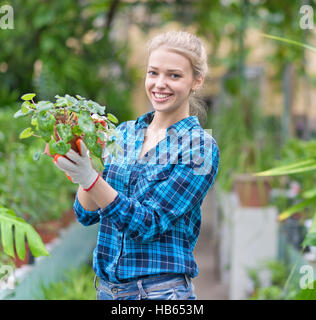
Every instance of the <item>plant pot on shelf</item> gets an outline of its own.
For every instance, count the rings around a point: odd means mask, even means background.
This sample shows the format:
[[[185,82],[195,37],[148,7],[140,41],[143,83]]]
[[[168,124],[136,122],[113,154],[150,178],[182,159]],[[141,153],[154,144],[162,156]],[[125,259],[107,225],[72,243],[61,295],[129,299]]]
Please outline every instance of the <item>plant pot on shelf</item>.
[[[240,205],[243,207],[262,207],[266,206],[269,202],[271,187],[271,177],[261,177],[253,176],[250,174],[236,174],[234,177],[234,190],[237,194],[239,198]]]
[[[34,226],[35,229],[38,233],[42,239],[44,243],[48,243],[55,239],[55,238],[59,236],[59,231],[62,227],[62,222],[59,220],[51,220],[53,221],[42,222],[36,223]]]

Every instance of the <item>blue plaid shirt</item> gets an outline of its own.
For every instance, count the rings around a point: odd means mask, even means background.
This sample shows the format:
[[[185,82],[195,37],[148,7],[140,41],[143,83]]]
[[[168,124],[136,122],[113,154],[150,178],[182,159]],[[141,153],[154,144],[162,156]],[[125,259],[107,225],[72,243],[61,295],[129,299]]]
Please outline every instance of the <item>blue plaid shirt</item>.
[[[109,183],[119,194],[107,207],[92,211],[85,210],[79,202],[77,196],[74,203],[74,208],[78,221],[84,225],[88,226],[99,222],[99,229],[96,247],[93,254],[93,269],[99,278],[116,283],[121,283],[145,276],[157,275],[165,273],[186,274],[190,277],[196,277],[198,273],[198,267],[194,259],[193,252],[200,230],[201,218],[201,205],[217,174],[219,159],[219,151],[216,142],[208,132],[202,128],[196,116],[190,116],[175,123],[167,129],[165,138],[138,160],[141,151],[146,129],[153,118],[155,110],[144,114],[135,120],[123,122],[116,128],[117,136],[117,142],[124,152],[116,156],[111,155],[106,158],[103,173],[103,179]]]

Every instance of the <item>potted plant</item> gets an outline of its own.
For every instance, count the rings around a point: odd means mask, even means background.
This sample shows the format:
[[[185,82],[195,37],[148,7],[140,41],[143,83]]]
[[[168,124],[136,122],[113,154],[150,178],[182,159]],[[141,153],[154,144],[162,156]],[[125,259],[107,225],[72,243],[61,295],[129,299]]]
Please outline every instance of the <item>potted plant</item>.
[[[63,97],[56,95],[56,102],[46,101],[40,101],[36,103],[33,100],[36,95],[32,92],[24,95],[20,98],[24,101],[21,106],[21,109],[16,112],[14,116],[16,118],[27,116],[31,117],[31,126],[23,130],[20,135],[20,139],[24,139],[33,136],[40,138],[46,142],[46,147],[44,152],[38,151],[34,155],[34,160],[38,160],[41,154],[44,153],[54,156],[56,154],[64,155],[71,149],[79,153],[76,141],[81,138],[85,143],[89,151],[90,157],[96,170],[103,171],[103,151],[107,151],[115,155],[120,147],[109,137],[113,135],[116,136],[115,125],[118,121],[116,117],[108,112],[106,117],[104,114],[106,107],[78,95],[74,97],[67,94]]]
[[[245,141],[243,145],[241,154],[239,155],[240,165],[236,170],[233,179],[233,188],[239,198],[240,205],[243,207],[263,207],[269,204],[270,194],[272,186],[272,177],[258,177],[252,174],[252,173],[261,169],[258,168],[266,167],[266,163],[274,161],[274,154],[263,147],[260,147],[259,144],[253,141]]]

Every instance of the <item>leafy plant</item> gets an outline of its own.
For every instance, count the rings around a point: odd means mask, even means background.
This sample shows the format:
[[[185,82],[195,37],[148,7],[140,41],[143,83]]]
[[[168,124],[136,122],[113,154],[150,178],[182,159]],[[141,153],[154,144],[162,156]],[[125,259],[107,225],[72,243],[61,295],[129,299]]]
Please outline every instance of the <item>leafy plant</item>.
[[[255,173],[256,176],[276,176],[307,173],[311,172],[316,170],[316,155],[315,151],[316,141],[311,141],[304,143],[304,147],[300,150],[302,154],[298,154],[296,159],[295,159],[290,163],[276,167],[260,172]],[[302,210],[311,205],[316,205],[316,188],[312,187],[311,189],[305,191],[302,195],[303,199],[302,201],[287,209],[279,215],[279,220],[281,221],[286,219],[298,211]],[[277,37],[272,35],[263,34],[263,36],[269,38],[273,39],[289,44],[305,48],[310,50],[316,53],[316,47],[309,45],[296,41],[281,37]],[[311,228],[307,234],[305,239],[303,243],[303,247],[316,244],[316,237],[314,236],[316,233],[315,228]],[[316,218],[316,214],[314,214],[313,222]]]
[[[303,147],[299,149],[292,148],[293,150],[298,151],[290,163],[272,168],[264,171],[255,173],[258,176],[274,176],[295,175],[310,174],[307,176],[313,179],[314,177],[312,173],[316,170],[316,159],[315,148],[316,144],[314,140],[307,142],[302,142]],[[282,221],[292,216],[295,212],[303,210],[310,206],[315,207],[316,203],[316,188],[313,186],[309,186],[311,187],[300,194],[303,200],[282,212],[279,216],[279,220]],[[312,226],[308,231],[303,241],[302,246],[301,255],[307,246],[316,246],[316,214],[314,211],[312,219]],[[263,34],[263,36],[296,46],[308,49],[314,52],[316,51],[316,47],[312,46],[285,38]],[[298,298],[303,297],[307,297],[311,298],[315,296],[313,292],[310,296],[306,291],[302,291]],[[291,274],[286,282],[289,283],[291,276]],[[291,273],[293,275],[294,266]]]
[[[251,300],[276,300],[291,299],[298,293],[293,285],[290,290],[285,297],[284,295],[283,288],[286,282],[288,275],[290,271],[288,267],[282,262],[277,260],[267,260],[263,264],[256,268],[248,268],[248,275],[251,280],[253,284],[253,289],[249,298]],[[261,277],[259,275],[260,272],[269,272],[270,280],[270,285],[264,287]]]
[[[278,125],[273,118],[264,117],[258,104],[259,96],[258,83],[252,79],[248,79],[245,83],[246,88],[236,97],[236,93],[240,91],[238,78],[235,74],[226,76],[223,80],[223,89],[216,103],[215,111],[210,118],[209,126],[213,129],[215,138],[219,144],[221,152],[222,170],[220,170],[218,177],[221,188],[226,191],[230,191],[233,183],[234,174],[245,173],[250,173],[267,168],[273,164],[278,150],[278,144],[273,144],[269,143],[271,140],[278,141]]]
[[[15,253],[14,246],[15,246],[17,254],[20,259],[24,260],[25,256],[25,237],[26,237],[31,251],[34,257],[37,257],[45,255],[49,255],[40,237],[33,227],[29,224],[25,222],[22,218],[16,216],[13,210],[0,206],[0,222],[1,242],[4,252],[11,257],[15,257]]]
[[[54,170],[54,166],[50,158],[42,157],[34,167],[33,154],[40,149],[44,149],[40,140],[34,137],[29,139],[19,139],[19,131],[28,125],[28,118],[21,117],[12,122],[8,121],[18,109],[18,105],[13,107],[1,109],[0,114],[0,205],[12,209],[19,217],[24,218],[27,222],[32,224],[60,218],[62,213],[72,206],[72,199],[77,187],[73,184],[65,184],[64,175],[60,170]]]
[[[14,118],[26,116],[31,117],[31,126],[24,129],[20,134],[20,138],[23,139],[33,136],[43,139],[48,145],[50,155],[58,154],[64,155],[72,148],[74,151],[79,152],[76,142],[79,138],[83,139],[90,153],[90,156],[97,170],[102,171],[103,167],[102,149],[106,144],[106,149],[115,156],[117,151],[120,147],[112,140],[108,138],[111,135],[116,135],[114,123],[118,122],[117,118],[109,112],[105,118],[104,114],[106,108],[91,100],[87,100],[79,95],[73,97],[67,94],[63,97],[56,95],[56,102],[42,101],[35,103],[33,99],[37,94],[31,93],[27,93],[20,98],[25,101],[21,104],[21,109],[14,114]],[[39,151],[34,154],[34,160],[38,160],[42,152]]]
[[[93,285],[94,273],[92,267],[88,264],[84,264],[78,268],[74,268],[67,271],[63,280],[62,281],[54,282],[47,286],[42,285],[42,289],[43,295],[45,300],[96,300],[96,293],[95,289]]]

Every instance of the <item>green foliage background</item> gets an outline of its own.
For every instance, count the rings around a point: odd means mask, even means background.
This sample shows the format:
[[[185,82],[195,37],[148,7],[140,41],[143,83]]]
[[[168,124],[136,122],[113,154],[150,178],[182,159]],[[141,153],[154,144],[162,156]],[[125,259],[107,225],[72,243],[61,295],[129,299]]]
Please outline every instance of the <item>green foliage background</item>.
[[[22,94],[28,92],[36,92],[41,100],[50,100],[57,94],[62,96],[67,93],[71,95],[79,94],[108,107],[106,111],[115,114],[121,122],[133,117],[133,113],[130,108],[130,94],[133,84],[134,70],[126,68],[126,63],[129,52],[128,43],[121,43],[112,39],[105,27],[96,27],[96,19],[103,17],[110,2],[105,2],[102,8],[95,7],[93,2],[79,2],[75,0],[56,1],[52,2],[31,0],[6,1],[14,8],[14,30],[0,30],[0,63],[7,72],[0,72],[0,106],[9,105],[17,101]],[[121,72],[110,72],[117,69]]]

